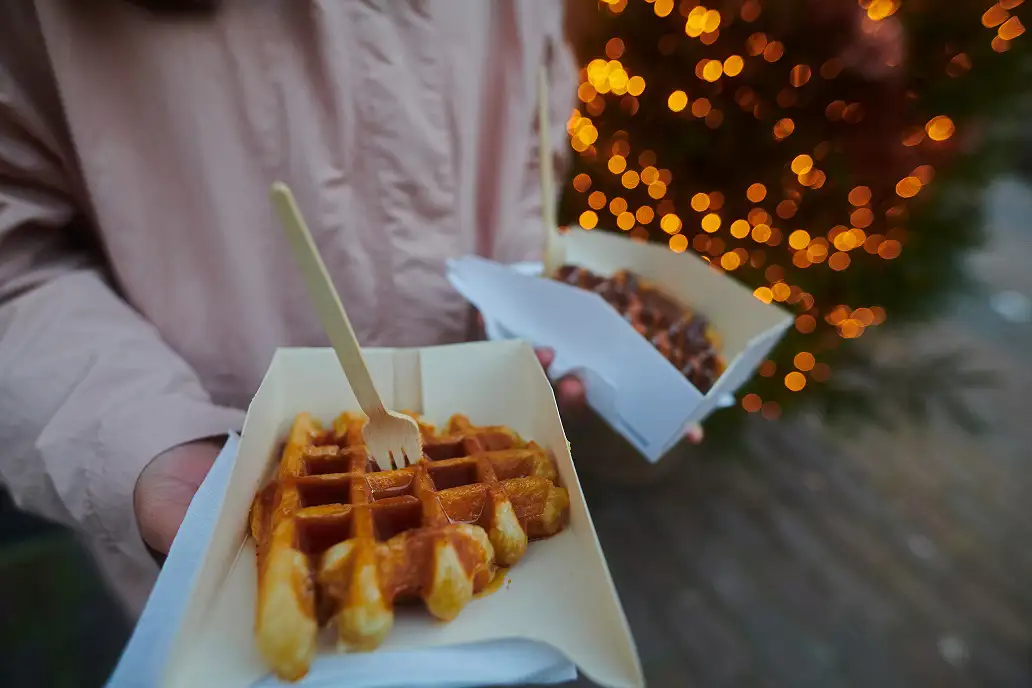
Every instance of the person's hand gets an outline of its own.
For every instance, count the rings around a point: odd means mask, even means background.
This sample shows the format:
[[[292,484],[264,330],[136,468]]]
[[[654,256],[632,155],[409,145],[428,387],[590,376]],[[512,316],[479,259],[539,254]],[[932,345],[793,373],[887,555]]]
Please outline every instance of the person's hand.
[[[162,554],[167,554],[194,495],[209,471],[221,448],[221,443],[213,440],[203,440],[177,446],[157,456],[143,470],[137,480],[133,496],[134,510],[143,540],[152,549]]]
[[[586,406],[586,391],[583,381],[575,375],[565,375],[554,383],[557,402],[562,411],[580,411]],[[553,349],[540,347],[535,348],[535,352],[542,366],[547,374],[555,356]]]

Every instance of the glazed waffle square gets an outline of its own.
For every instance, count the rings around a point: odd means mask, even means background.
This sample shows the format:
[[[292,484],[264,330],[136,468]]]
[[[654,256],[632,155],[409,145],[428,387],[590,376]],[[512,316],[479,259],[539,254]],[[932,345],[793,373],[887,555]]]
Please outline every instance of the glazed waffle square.
[[[379,471],[364,447],[362,437],[363,415],[344,414],[326,431],[308,413],[296,417],[274,479],[256,497],[251,514],[251,531],[257,543],[259,580],[256,636],[260,650],[281,678],[298,679],[306,673],[313,655],[319,626],[335,617],[340,642],[351,649],[374,649],[392,628],[394,602],[421,597],[433,616],[450,621],[491,580],[495,566],[511,566],[521,558],[530,539],[552,536],[564,526],[570,502],[566,490],[556,486],[556,469],[548,452],[504,426],[474,427],[465,416],[454,415],[443,432],[420,420],[424,457],[419,463],[398,470]]]

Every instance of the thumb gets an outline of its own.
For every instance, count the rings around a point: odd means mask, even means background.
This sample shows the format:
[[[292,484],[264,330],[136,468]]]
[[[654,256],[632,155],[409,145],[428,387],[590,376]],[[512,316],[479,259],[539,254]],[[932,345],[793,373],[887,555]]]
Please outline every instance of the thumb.
[[[183,445],[156,457],[144,470],[138,479],[133,495],[134,507],[142,538],[151,547],[161,553],[168,552],[194,495],[208,472],[219,450],[216,444],[208,442]]]

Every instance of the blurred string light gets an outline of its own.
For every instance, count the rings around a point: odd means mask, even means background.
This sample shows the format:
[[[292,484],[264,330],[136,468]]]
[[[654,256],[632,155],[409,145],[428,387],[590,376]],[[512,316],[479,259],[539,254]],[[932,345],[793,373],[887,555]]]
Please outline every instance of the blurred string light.
[[[790,118],[781,118],[774,126],[773,132],[774,136],[778,141],[786,138],[792,134],[795,128],[794,121]]]
[[[830,174],[820,167],[833,145],[825,140],[811,151],[785,150],[785,176],[780,183],[753,181],[743,189],[673,191],[674,179],[652,150],[632,151],[627,131],[602,135],[592,118],[601,117],[608,103],[635,117],[648,81],[624,65],[630,47],[624,36],[611,36],[601,56],[585,65],[577,92],[579,103],[567,122],[571,146],[579,155],[602,164],[615,177],[603,184],[586,173],[577,174],[570,182],[586,203],[577,221],[586,229],[613,225],[635,240],[659,231],[676,254],[692,249],[717,270],[761,269],[768,284],[753,291],[757,299],[795,309],[795,329],[805,336],[816,332],[823,321],[843,339],[854,339],[887,320],[884,307],[817,304],[813,295],[790,283],[787,268],[845,272],[856,260],[895,260],[902,255],[906,241],[907,203],[915,201],[934,180],[935,168],[924,163],[880,192],[861,184],[843,191],[844,213],[835,227],[785,227],[805,203],[804,195],[823,189]],[[787,114],[771,115],[795,107],[815,79],[834,80],[844,71],[844,61],[836,56],[812,65],[792,59],[791,47],[762,31],[753,31],[742,46],[723,45],[719,30],[732,22],[756,23],[764,11],[760,0],[746,0],[723,12],[694,0],[647,0],[658,22],[683,18],[683,35],[667,34],[659,40],[659,53],[672,56],[681,40],[698,40],[715,53],[695,64],[694,77],[659,101],[686,126],[722,127],[729,102],[758,119],[773,121],[770,135],[778,142],[796,141],[797,121]],[[1026,31],[1022,21],[1012,13],[1024,0],[1000,0],[984,11],[980,24],[991,33],[991,48],[1002,53]],[[939,113],[922,122],[911,122],[898,133],[901,145],[928,153],[956,136],[956,126],[949,114]],[[809,382],[827,382],[832,371],[816,352],[800,351],[793,356],[791,369],[779,372],[787,390],[802,391]],[[736,77],[786,59],[784,87],[774,96],[762,96],[746,84],[732,85]],[[838,99],[822,105],[830,126],[853,126],[864,119],[863,103]],[[866,15],[867,31],[901,10],[901,0],[857,0]],[[963,51],[945,55],[945,75],[961,79],[974,68],[971,56]],[[781,411],[777,403],[749,393],[740,402],[746,411],[777,419]],[[726,196],[753,204],[744,218],[721,216]],[[697,214],[688,232],[675,200],[688,197],[691,211]],[[612,15],[621,15],[630,0],[601,0],[601,6]],[[771,378],[778,374],[773,360],[759,366],[760,376]],[[629,197],[607,197],[614,190]]]
[[[734,54],[726,58],[723,63],[723,71],[727,76],[732,77],[738,76],[742,71],[744,67],[744,61],[741,56]]]
[[[868,18],[874,21],[879,21],[888,17],[895,13],[900,7],[900,0],[872,0],[867,7]]]
[[[1010,42],[1024,33],[1025,29],[1019,18],[1015,16],[1011,16],[1010,11],[1022,4],[1023,0],[1001,0],[984,12],[981,20],[984,27],[991,29],[996,29],[996,34],[991,40],[991,47],[995,52],[1002,53],[1010,49]]]

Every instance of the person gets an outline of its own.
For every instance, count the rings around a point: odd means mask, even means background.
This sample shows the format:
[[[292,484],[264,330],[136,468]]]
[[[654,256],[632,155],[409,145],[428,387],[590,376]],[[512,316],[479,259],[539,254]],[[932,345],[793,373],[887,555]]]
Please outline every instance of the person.
[[[416,346],[462,341],[469,334],[470,309],[446,281],[445,260],[472,252],[506,262],[540,258],[543,242],[540,203],[536,84],[538,65],[545,64],[551,84],[552,141],[561,142],[574,99],[577,72],[563,35],[563,3],[507,0],[492,3],[348,2],[317,0],[99,0],[95,2],[13,2],[0,5],[0,443],[0,476],[20,507],[79,528],[131,615],[140,611],[158,570],[152,553],[167,553],[191,499],[230,430],[238,430],[275,347],[325,345],[326,337],[268,202],[269,183],[282,179],[293,187],[363,345]],[[573,378],[558,381],[558,399],[566,409],[584,400],[583,385]],[[565,146],[554,146],[543,158],[561,169]]]

